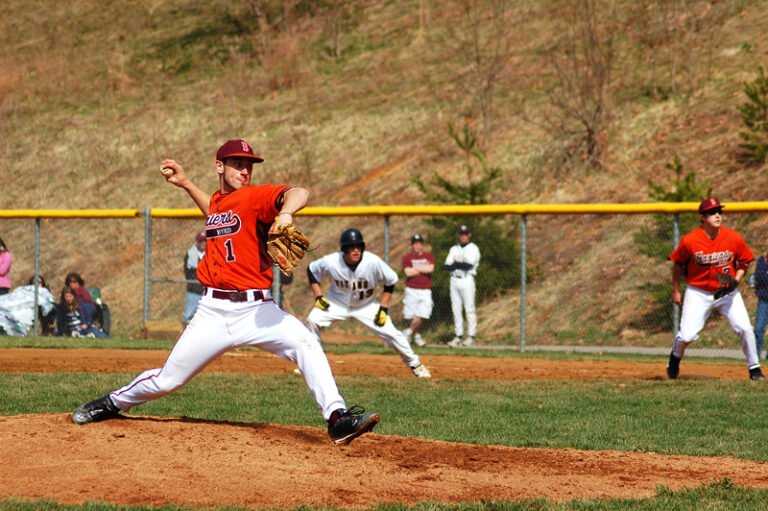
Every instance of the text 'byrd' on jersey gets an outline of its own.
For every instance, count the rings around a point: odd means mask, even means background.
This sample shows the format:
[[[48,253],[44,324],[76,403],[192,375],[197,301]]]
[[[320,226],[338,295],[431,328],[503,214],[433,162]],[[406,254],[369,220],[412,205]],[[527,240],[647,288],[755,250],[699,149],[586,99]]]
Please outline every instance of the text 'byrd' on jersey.
[[[344,261],[342,252],[332,253],[310,263],[309,269],[319,283],[328,277],[330,281],[330,290],[325,296],[329,299],[346,305],[350,307],[357,307],[365,305],[375,299],[375,290],[377,285],[382,282],[386,285],[394,285],[398,280],[398,274],[391,268],[378,256],[365,250],[362,255],[361,259],[353,271]]]
[[[209,212],[206,224],[206,250],[197,270],[198,279],[204,286],[228,290],[269,289],[273,283],[272,260],[267,251],[267,234],[279,211],[282,195],[291,187],[287,185],[261,185],[257,186],[246,186],[226,195],[217,190],[211,198]]]
[[[466,270],[462,269],[455,269],[450,272],[451,276],[460,278],[470,276],[476,276],[478,267],[480,260],[480,251],[476,244],[470,242],[465,245],[457,244],[451,247],[445,261],[445,265],[451,265],[454,263],[469,263],[472,267]]]
[[[686,266],[685,279],[686,283],[708,292],[714,292],[720,286],[716,274],[729,274],[734,276],[739,268],[747,269],[748,265],[754,260],[754,255],[738,232],[721,225],[717,236],[713,239],[709,238],[701,226],[683,236],[678,247],[670,254],[669,259],[675,262]]]

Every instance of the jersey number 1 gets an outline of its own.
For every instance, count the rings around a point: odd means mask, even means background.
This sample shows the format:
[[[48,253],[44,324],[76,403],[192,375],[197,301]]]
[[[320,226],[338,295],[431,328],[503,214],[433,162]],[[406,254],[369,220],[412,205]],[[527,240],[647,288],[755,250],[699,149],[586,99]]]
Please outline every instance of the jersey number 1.
[[[226,261],[228,262],[232,262],[236,261],[236,257],[235,257],[232,245],[232,241],[231,239],[227,239],[224,244],[224,245],[226,249]]]

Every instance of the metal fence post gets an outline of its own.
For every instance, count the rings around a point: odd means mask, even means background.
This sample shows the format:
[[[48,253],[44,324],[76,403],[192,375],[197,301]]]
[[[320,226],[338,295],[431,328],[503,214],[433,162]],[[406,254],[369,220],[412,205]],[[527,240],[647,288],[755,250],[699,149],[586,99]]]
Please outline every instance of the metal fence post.
[[[143,321],[145,325],[148,320],[149,312],[150,273],[151,233],[151,207],[146,207],[144,212],[145,220],[145,227],[144,268],[144,292],[143,315]]]
[[[680,239],[679,218],[679,213],[675,213],[673,216],[673,233],[674,245],[673,250],[676,249],[679,244]],[[677,333],[679,326],[680,306],[673,302],[673,341]]]
[[[527,271],[526,267],[527,237],[527,215],[522,213],[521,218],[521,273],[520,294],[521,298],[520,311],[520,350],[521,352],[525,351],[525,331],[526,309],[526,289]]]
[[[281,279],[282,275],[277,264],[273,263],[272,269],[273,273],[272,294],[274,303],[279,305],[281,296]]]
[[[389,215],[385,215],[384,218],[384,259],[385,263],[389,264],[389,254],[390,236]]]
[[[34,309],[32,331],[33,335],[39,335],[39,322],[38,318],[39,300],[39,286],[40,264],[40,218],[35,218],[35,260],[34,283]]]

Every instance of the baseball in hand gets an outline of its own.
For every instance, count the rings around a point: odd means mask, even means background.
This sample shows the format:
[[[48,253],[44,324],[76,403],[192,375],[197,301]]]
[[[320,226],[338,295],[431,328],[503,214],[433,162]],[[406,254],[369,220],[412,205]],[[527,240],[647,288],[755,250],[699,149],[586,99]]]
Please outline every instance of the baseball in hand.
[[[162,167],[161,170],[162,174],[167,178],[172,176],[174,175],[174,171],[172,168],[168,167]]]

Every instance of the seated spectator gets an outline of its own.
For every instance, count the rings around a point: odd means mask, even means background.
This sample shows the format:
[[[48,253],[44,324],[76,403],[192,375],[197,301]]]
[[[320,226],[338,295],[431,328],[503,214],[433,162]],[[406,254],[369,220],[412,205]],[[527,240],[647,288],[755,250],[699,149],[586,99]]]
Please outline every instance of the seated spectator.
[[[25,285],[18,287],[11,292],[0,296],[0,331],[5,335],[22,336],[27,334],[33,322],[34,316],[34,285]],[[38,302],[39,310],[44,316],[49,314],[55,309],[56,299],[47,288],[40,287],[38,291]]]
[[[70,272],[65,279],[64,286],[72,288],[76,296],[79,303],[88,303],[95,306],[95,304],[90,293],[85,287],[83,278],[77,272]]]
[[[44,289],[48,295],[53,296],[50,292],[50,288],[42,275],[38,275],[38,287],[39,291],[38,302],[38,320],[41,327],[41,335],[46,336],[51,336],[55,334],[55,328],[56,312],[55,307],[48,307],[44,309],[40,296],[42,296]],[[32,275],[27,284],[34,289],[34,275]]]
[[[86,302],[80,303],[74,291],[70,286],[65,286],[62,290],[60,299],[60,303],[56,305],[57,315],[57,324],[56,335],[61,336],[106,338],[107,334],[92,324],[92,320],[95,310],[95,306]]]

